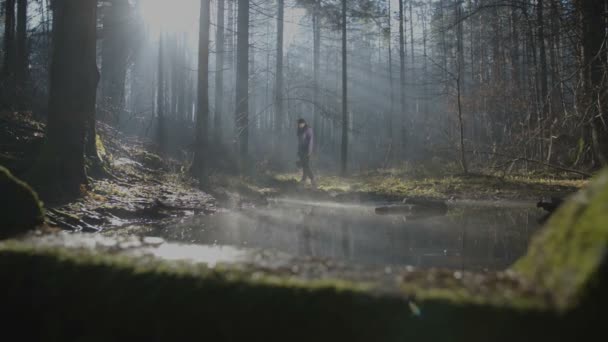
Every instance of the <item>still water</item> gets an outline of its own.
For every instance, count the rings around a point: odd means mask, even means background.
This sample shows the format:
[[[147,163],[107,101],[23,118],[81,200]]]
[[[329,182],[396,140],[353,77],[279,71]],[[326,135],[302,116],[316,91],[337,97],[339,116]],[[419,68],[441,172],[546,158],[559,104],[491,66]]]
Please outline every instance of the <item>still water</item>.
[[[189,218],[180,223],[156,228],[147,234],[162,237],[170,242],[176,242],[277,251],[294,256],[336,260],[349,264],[369,266],[412,266],[420,268],[438,267],[471,271],[500,270],[508,267],[525,252],[532,236],[540,227],[538,220],[544,214],[529,203],[451,203],[446,215],[413,219],[400,215],[377,215],[375,211],[376,205],[356,205],[290,200],[274,200],[266,207],[224,211],[208,216],[197,216]]]

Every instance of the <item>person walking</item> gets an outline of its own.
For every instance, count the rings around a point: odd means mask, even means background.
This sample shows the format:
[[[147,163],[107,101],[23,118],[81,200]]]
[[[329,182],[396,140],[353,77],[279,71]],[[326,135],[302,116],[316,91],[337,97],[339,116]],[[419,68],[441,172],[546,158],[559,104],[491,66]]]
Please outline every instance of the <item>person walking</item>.
[[[316,187],[315,177],[312,171],[311,164],[311,157],[313,152],[314,140],[313,130],[307,123],[304,119],[300,118],[297,122],[298,125],[297,130],[298,144],[298,148],[299,166],[303,168],[303,173],[301,183],[305,183],[307,179],[310,179],[312,187]]]

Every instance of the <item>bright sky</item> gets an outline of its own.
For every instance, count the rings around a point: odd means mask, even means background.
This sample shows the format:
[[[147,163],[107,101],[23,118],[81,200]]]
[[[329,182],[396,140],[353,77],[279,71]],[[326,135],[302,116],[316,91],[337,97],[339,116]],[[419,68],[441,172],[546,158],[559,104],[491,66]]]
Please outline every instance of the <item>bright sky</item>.
[[[191,39],[195,39],[198,32],[200,5],[200,0],[179,0],[175,1],[161,0],[141,0],[141,7],[142,15],[153,35],[157,35],[161,28],[166,32],[189,32]],[[292,43],[302,27],[297,24],[305,14],[305,10],[300,8],[291,9],[287,6],[285,16],[285,43],[287,47]],[[212,15],[211,21],[215,23],[215,10],[213,2],[211,7]]]
[[[198,32],[198,23],[200,8],[200,0],[181,0],[177,1],[157,0],[141,0],[141,9],[143,18],[153,33],[159,32],[161,28],[165,31],[170,32]]]

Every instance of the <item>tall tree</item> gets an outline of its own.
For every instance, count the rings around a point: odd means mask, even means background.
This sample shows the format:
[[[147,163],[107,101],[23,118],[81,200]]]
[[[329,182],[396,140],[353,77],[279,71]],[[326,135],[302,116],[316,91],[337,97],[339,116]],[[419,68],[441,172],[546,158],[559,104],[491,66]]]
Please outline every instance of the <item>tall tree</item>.
[[[394,102],[394,90],[393,75],[392,36],[392,21],[391,0],[386,0],[387,4],[387,9],[388,13],[387,17],[388,25],[387,23],[388,51],[388,72],[390,92],[390,107],[387,117],[387,136],[389,143],[387,159],[387,162],[391,160],[393,155],[394,142],[393,139],[393,120],[395,103]]]
[[[14,70],[16,57],[15,38],[15,0],[6,0],[4,4],[5,4],[4,12],[5,16],[4,38],[3,42],[4,60],[2,73],[3,77],[3,87],[5,88],[3,101],[11,102],[14,96],[15,83],[14,82]]]
[[[413,11],[412,6],[413,8],[413,0],[409,0],[409,12],[410,32],[410,38],[411,56],[411,60],[412,66],[413,66],[415,62],[414,49],[414,38]]]
[[[313,125],[315,134],[315,138],[322,136],[322,132],[319,128],[320,121],[319,114],[319,86],[320,64],[321,42],[321,15],[320,13],[321,9],[320,0],[315,0],[313,7]],[[315,139],[315,141],[320,141],[320,139]]]
[[[27,45],[28,0],[18,0],[17,7],[17,33],[16,56],[16,63],[15,80],[17,97],[17,101],[20,106],[24,105],[24,96],[29,63],[29,57]]]
[[[249,0],[238,0],[237,37],[237,63],[236,86],[236,107],[235,118],[236,138],[238,142],[238,148],[242,171],[246,166],[248,154],[249,126],[249,103],[248,99],[249,83]]]
[[[342,132],[341,155],[341,171],[344,176],[347,172],[348,154],[348,131],[349,127],[348,112],[348,74],[347,51],[347,0],[342,0],[341,22],[342,34]]]
[[[275,136],[283,136],[279,133],[284,129],[284,120],[283,95],[284,79],[283,70],[284,26],[284,0],[278,0],[277,7],[277,41],[276,62],[275,99],[274,97],[275,105]]]
[[[196,138],[194,160],[192,168],[193,174],[202,184],[206,183],[207,155],[209,111],[209,86],[208,82],[209,76],[209,56],[210,0],[201,0],[200,15],[198,67],[198,106],[196,124]]]
[[[401,114],[404,115],[406,106],[405,99],[405,81],[406,77],[405,68],[405,47],[404,14],[404,0],[399,0],[399,45],[400,67],[400,92]]]
[[[216,43],[216,59],[215,96],[214,134],[214,139],[216,144],[220,144],[222,140],[222,132],[223,128],[222,121],[224,113],[224,73],[225,43],[225,29],[224,25],[225,21],[224,19],[225,13],[225,0],[218,0],[217,4]]]
[[[539,51],[539,58],[540,68],[539,72],[540,88],[540,121],[539,119],[541,150],[541,158],[543,158],[544,154],[545,123],[549,108],[548,103],[548,74],[546,50],[545,44],[544,21],[544,0],[537,0],[537,24],[538,30],[537,34]]]
[[[159,40],[158,63],[157,78],[158,76],[157,85],[157,124],[156,141],[160,152],[164,152],[166,147],[165,116],[165,88],[164,61],[164,51],[165,39],[164,34],[161,30]]]
[[[606,21],[603,15],[605,3],[601,1],[575,0],[574,2],[577,12],[581,38],[580,47],[582,51],[580,65],[582,73],[583,93],[578,100],[580,110],[590,114],[585,119],[589,123],[587,129],[588,135],[587,140],[591,142],[595,163],[604,165],[608,164],[608,129],[606,125],[606,117],[607,101],[605,93],[606,83],[605,79],[606,75],[605,67],[607,62],[605,40]]]
[[[96,62],[96,20],[97,0],[54,0],[53,49],[51,67],[49,106],[46,141],[37,164],[32,170],[31,181],[45,198],[50,194],[55,198],[63,194],[71,196],[80,194],[81,186],[86,183],[84,147],[85,133],[87,119],[94,114],[97,86],[99,78]]]
[[[103,27],[101,83],[102,104],[103,114],[102,118],[105,120],[119,121],[125,105],[125,85],[128,62],[129,43],[128,36],[130,30],[128,26],[129,24],[130,5],[128,0],[110,0],[104,8]]]

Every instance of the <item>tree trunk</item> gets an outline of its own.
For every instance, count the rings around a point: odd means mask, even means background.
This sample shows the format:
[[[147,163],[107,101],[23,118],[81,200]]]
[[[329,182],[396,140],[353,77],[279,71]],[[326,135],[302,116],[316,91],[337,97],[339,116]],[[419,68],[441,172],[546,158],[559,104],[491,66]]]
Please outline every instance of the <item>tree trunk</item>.
[[[16,95],[17,93],[16,100],[18,106],[21,107],[25,106],[24,100],[29,62],[29,55],[27,49],[27,24],[28,18],[27,16],[28,0],[18,0],[17,7],[17,33],[16,56],[16,69],[15,73]]]
[[[224,37],[225,35],[224,19],[225,11],[225,0],[218,0],[217,7],[217,20],[216,43],[216,48],[217,52],[216,57],[215,100],[214,132],[215,144],[220,145],[222,141],[222,121],[224,109],[224,73],[225,41]]]
[[[411,0],[409,2],[409,11],[410,31],[410,37],[411,57],[411,61],[413,67],[415,62],[414,49],[414,35],[413,16],[412,4],[414,2]]]
[[[277,22],[277,46],[276,57],[275,94],[274,99],[275,103],[275,132],[274,134],[275,138],[283,136],[282,132],[284,128],[284,117],[283,100],[282,96],[283,90],[283,68],[284,22],[284,0],[278,0],[277,7],[278,5]],[[275,145],[279,143],[276,141]]]
[[[461,165],[463,169],[464,175],[468,174],[468,167],[466,159],[466,155],[464,134],[465,134],[461,100],[461,75],[458,75],[456,82],[457,82],[457,93],[458,115],[460,135],[460,151]]]
[[[348,77],[347,48],[347,0],[342,0],[342,24],[341,22],[342,30],[342,133],[341,156],[341,171],[343,176],[347,174],[348,152],[348,129],[349,125],[348,116]]]
[[[158,65],[157,95],[157,117],[158,123],[156,137],[159,152],[165,152],[166,143],[165,120],[165,91],[164,68],[164,47],[165,41],[164,34],[165,33],[161,32],[159,42]]]
[[[209,88],[208,80],[209,76],[209,54],[210,0],[201,0],[200,15],[199,40],[198,71],[198,105],[196,125],[196,139],[194,159],[192,170],[193,174],[199,181],[202,185],[206,183],[207,155],[209,108],[209,96],[208,92]]]
[[[392,162],[394,145],[393,130],[393,120],[395,104],[394,101],[394,89],[393,76],[393,72],[392,43],[392,21],[391,4],[391,0],[386,0],[387,4],[388,12],[388,64],[390,95],[390,106],[389,112],[387,116],[386,122],[387,126],[387,139],[389,144],[387,156],[387,165],[391,160]],[[426,55],[425,60],[426,62]]]
[[[320,15],[320,0],[316,0],[314,5],[313,22],[313,94],[313,125],[315,136],[315,141],[320,141],[319,136],[322,136],[322,130],[319,130],[321,119],[319,116],[319,85],[320,63],[321,30]]]
[[[547,108],[548,110],[548,84],[547,80],[548,76],[544,28],[544,4],[543,0],[537,0],[537,17],[538,37],[539,59],[540,73],[539,77],[540,83],[540,115],[539,124],[541,148],[541,159],[543,159],[545,151],[544,152],[545,127],[546,119],[548,115]]]
[[[401,114],[404,115],[405,111],[405,43],[404,20],[404,9],[403,0],[399,0],[399,39],[400,71],[400,96],[401,110]]]
[[[520,66],[519,62],[520,56],[519,47],[520,41],[519,32],[521,28],[519,27],[520,23],[516,12],[517,8],[513,7],[510,14],[511,28],[511,47],[510,51],[511,67],[511,74],[513,94],[515,97],[518,94],[520,86]]]
[[[111,122],[118,123],[124,111],[125,99],[125,84],[128,60],[129,43],[128,40],[129,26],[128,28],[130,7],[128,0],[111,0],[104,10],[103,29],[101,81],[101,91],[102,97],[101,101],[102,115],[102,119]]]
[[[582,110],[590,113],[589,125],[590,137],[593,149],[594,159],[602,165],[608,165],[608,129],[606,125],[606,98],[603,90],[606,86],[605,77],[606,72],[604,68],[606,64],[606,48],[604,44],[604,35],[606,27],[603,16],[604,12],[604,3],[599,1],[575,0],[575,5],[579,15],[580,27],[582,28],[581,37],[582,59],[581,63],[584,88],[584,95],[580,104]]]
[[[15,44],[15,0],[6,0],[4,12],[5,14],[4,41],[3,40],[4,48],[4,52],[3,79],[4,95],[2,99],[3,102],[10,106],[14,99],[15,83],[14,73],[15,71],[16,51]]]
[[[458,71],[457,69],[459,80],[461,93],[464,88],[464,72],[465,68],[464,45],[464,29],[463,24],[462,5],[460,1],[456,1],[456,13],[457,41],[458,63]]]
[[[32,169],[32,184],[41,186],[38,189],[45,198],[52,194],[53,198],[63,195],[73,196],[80,194],[81,186],[86,183],[84,147],[86,123],[89,118],[94,116],[96,90],[99,79],[96,61],[96,18],[97,0],[81,0],[77,1],[55,0],[54,8],[53,43],[53,53],[51,67],[48,122],[47,127],[47,139],[37,165]]]
[[[249,0],[238,0],[237,37],[237,64],[236,87],[236,113],[235,117],[236,139],[238,142],[238,148],[241,170],[244,172],[247,166],[249,131],[249,120],[248,109],[249,103],[248,99],[249,83]]]

